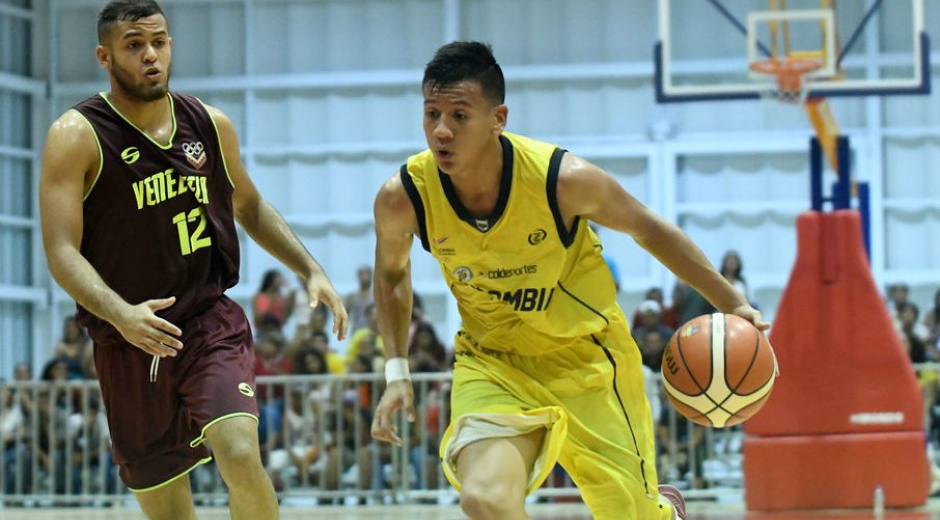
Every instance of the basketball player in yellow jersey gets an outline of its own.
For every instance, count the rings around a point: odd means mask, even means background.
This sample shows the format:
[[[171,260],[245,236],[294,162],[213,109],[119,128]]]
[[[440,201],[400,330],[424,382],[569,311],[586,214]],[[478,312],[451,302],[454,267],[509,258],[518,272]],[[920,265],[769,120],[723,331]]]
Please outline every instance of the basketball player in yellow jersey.
[[[423,81],[424,127],[429,149],[414,156],[380,189],[375,202],[376,233],[375,298],[387,356],[386,389],[375,412],[372,433],[376,439],[401,444],[391,420],[399,408],[414,421],[414,396],[407,363],[407,339],[412,303],[410,253],[414,235],[437,260],[458,303],[463,325],[456,338],[451,423],[442,440],[441,454],[446,474],[460,493],[461,508],[473,519],[526,520],[525,496],[540,485],[557,460],[569,472],[596,520],[684,520],[684,501],[676,488],[657,484],[652,415],[645,397],[640,354],[615,299],[614,281],[602,257],[598,237],[588,229],[588,220],[629,235],[723,312],[737,314],[764,330],[770,325],[711,265],[705,256],[680,229],[653,214],[600,168],[558,147],[505,132],[508,114],[503,75],[488,46],[477,42],[455,42],[441,47],[426,68]]]

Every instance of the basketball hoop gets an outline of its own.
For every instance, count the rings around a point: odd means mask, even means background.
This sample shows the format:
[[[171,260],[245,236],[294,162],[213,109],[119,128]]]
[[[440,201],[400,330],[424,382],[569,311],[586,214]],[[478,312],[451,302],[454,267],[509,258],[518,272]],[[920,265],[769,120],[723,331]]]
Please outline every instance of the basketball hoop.
[[[771,87],[764,95],[786,104],[805,104],[808,92],[805,87],[809,74],[818,70],[822,67],[822,63],[816,59],[795,57],[785,57],[783,58],[772,58],[751,63],[750,68],[753,73],[777,76],[776,88]]]

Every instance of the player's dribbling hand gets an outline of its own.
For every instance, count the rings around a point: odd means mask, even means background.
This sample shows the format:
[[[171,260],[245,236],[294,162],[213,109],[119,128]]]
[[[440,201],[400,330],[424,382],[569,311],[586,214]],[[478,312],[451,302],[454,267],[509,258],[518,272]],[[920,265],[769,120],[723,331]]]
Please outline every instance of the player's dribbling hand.
[[[760,331],[767,331],[770,327],[770,323],[764,320],[761,312],[748,304],[746,305],[742,305],[734,309],[733,314],[739,316],[748,320],[756,326]],[[775,352],[774,353],[775,377],[779,377],[780,373]]]
[[[400,409],[404,410],[408,422],[414,422],[416,414],[414,406],[414,389],[411,380],[401,380],[389,383],[376,408],[371,430],[371,434],[374,439],[391,443],[397,446],[402,446],[402,441],[397,434],[397,428],[393,423],[394,413]]]
[[[764,320],[761,312],[754,308],[749,303],[744,305],[741,305],[735,308],[732,313],[733,314],[748,320],[750,322],[761,331],[767,331],[770,327],[770,323]]]
[[[348,326],[348,315],[341,298],[325,274],[315,274],[310,276],[307,282],[307,288],[311,310],[313,309],[321,302],[327,305],[334,316],[333,332],[341,342],[346,338]]]
[[[176,302],[175,297],[160,299],[150,300],[128,307],[126,311],[121,313],[112,323],[125,339],[130,343],[151,355],[162,357],[168,356],[175,357],[184,344],[177,338],[183,333],[178,327],[156,315],[156,311],[168,308]]]

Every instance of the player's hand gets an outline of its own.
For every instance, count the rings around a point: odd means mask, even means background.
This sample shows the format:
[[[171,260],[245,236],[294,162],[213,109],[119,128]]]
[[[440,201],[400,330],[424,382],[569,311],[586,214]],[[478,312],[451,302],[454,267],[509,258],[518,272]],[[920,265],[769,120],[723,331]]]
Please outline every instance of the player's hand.
[[[403,410],[409,422],[414,422],[416,415],[414,404],[414,389],[411,380],[400,380],[388,384],[375,410],[371,431],[372,437],[377,440],[388,442],[397,446],[402,446],[402,441],[397,434],[397,429],[393,422],[394,415],[399,409]]]
[[[334,317],[333,332],[340,341],[344,340],[347,334],[348,324],[348,315],[341,298],[325,274],[321,273],[311,275],[306,282],[310,305],[311,310],[315,308],[321,301],[330,309]]]
[[[754,308],[749,304],[744,304],[735,308],[732,313],[747,320],[760,330],[765,331],[770,328],[770,323],[764,320],[761,312]]]
[[[761,312],[753,308],[750,304],[738,306],[732,313],[746,319],[756,326],[759,330],[764,331],[768,330],[770,327],[770,323],[764,320]],[[775,377],[779,377],[780,373],[776,355],[772,348],[771,349],[774,355],[774,359]]]
[[[177,351],[183,348],[182,342],[176,338],[183,333],[178,327],[156,315],[156,311],[168,308],[176,302],[175,296],[169,298],[150,300],[129,307],[116,318],[112,324],[129,343],[152,355],[162,357],[168,356],[173,357],[177,356]]]

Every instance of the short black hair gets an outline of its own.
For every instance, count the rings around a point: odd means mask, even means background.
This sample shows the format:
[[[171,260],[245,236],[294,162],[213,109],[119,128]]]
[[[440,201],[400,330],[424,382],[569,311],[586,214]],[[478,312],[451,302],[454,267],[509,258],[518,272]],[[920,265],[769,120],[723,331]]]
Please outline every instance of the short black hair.
[[[476,41],[455,41],[440,47],[425,68],[422,86],[434,91],[464,80],[472,80],[480,83],[484,97],[497,105],[502,104],[505,98],[505,85],[503,73],[493,54],[490,45]]]
[[[163,10],[154,0],[112,0],[99,12],[97,23],[97,28],[99,43],[104,43],[108,34],[113,28],[116,23],[122,21],[134,21],[157,14],[159,14],[165,17]]]

